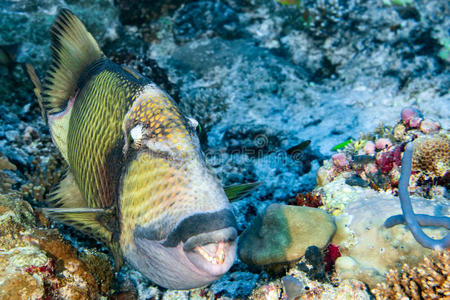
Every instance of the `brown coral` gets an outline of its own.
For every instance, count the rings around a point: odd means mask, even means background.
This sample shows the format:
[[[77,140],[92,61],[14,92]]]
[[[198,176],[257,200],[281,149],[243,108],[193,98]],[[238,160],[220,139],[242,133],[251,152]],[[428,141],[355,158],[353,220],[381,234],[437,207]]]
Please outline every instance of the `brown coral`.
[[[435,253],[431,258],[425,257],[424,262],[413,268],[405,264],[401,271],[391,270],[386,274],[386,282],[379,284],[371,291],[377,299],[450,299],[450,255],[447,250]]]
[[[29,170],[25,174],[29,182],[21,187],[22,196],[27,200],[31,198],[35,201],[42,202],[47,194],[59,183],[62,177],[64,167],[65,169],[66,164],[61,155],[53,153],[47,161],[41,161],[41,158],[37,157],[33,160]]]
[[[80,256],[75,248],[69,243],[63,239],[56,229],[42,228],[31,206],[26,202],[17,197],[7,196],[0,194],[0,299],[35,299],[39,298],[48,299],[97,299],[102,295],[110,294],[114,276],[111,264],[107,256],[94,250],[87,250]]]
[[[439,134],[431,136],[423,136],[414,140],[414,149],[412,167],[413,172],[420,173],[431,179],[444,176],[450,169],[450,140],[446,135]]]
[[[315,208],[319,207],[323,205],[322,198],[323,197],[319,194],[313,193],[306,192],[308,193],[300,193],[296,195],[295,200],[295,205],[300,206],[314,207]]]

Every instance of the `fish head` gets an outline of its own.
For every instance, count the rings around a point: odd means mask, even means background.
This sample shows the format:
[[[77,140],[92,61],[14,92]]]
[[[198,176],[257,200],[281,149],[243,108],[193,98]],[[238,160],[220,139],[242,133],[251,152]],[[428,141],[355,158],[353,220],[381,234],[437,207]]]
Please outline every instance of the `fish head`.
[[[155,283],[166,288],[179,289],[189,289],[204,286],[216,280],[226,273],[234,262],[236,254],[237,225],[230,204],[217,177],[206,164],[195,131],[196,122],[188,120],[181,114],[173,100],[154,85],[148,85],[136,100],[126,116],[123,125],[125,140],[124,151],[127,163],[121,178],[119,206],[120,218],[120,243],[123,255],[127,261]]]

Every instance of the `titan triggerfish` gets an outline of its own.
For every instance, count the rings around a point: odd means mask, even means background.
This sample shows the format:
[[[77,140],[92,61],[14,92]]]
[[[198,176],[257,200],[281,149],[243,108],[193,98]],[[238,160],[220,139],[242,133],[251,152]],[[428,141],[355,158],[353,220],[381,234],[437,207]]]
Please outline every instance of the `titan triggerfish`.
[[[218,178],[208,166],[202,153],[196,131],[197,122],[184,116],[172,98],[149,79],[126,67],[118,65],[105,57],[95,40],[78,18],[68,10],[64,9],[59,12],[50,30],[51,38],[52,61],[42,86],[31,66],[27,68],[36,87],[35,92],[45,111],[53,141],[68,164],[67,174],[49,198],[52,208],[43,209],[46,214],[83,232],[92,236],[109,247],[114,257],[116,266],[120,267],[123,259],[159,286],[174,289],[188,289],[204,286],[218,279],[228,271],[235,259],[237,231],[236,221],[228,198]]]

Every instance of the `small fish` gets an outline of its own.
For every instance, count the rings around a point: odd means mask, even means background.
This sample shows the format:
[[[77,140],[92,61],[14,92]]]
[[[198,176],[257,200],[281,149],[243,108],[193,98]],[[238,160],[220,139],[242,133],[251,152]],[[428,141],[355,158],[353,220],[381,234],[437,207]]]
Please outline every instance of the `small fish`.
[[[299,5],[300,0],[278,0],[276,1],[284,5],[295,5],[293,4]]]
[[[229,200],[233,202],[234,201],[238,200],[243,197],[250,193],[251,191],[262,184],[261,182],[252,182],[254,183],[240,184],[232,185],[225,187],[224,188],[226,194]]]
[[[334,146],[331,150],[334,151],[341,149],[343,149],[348,145],[352,143],[352,139],[349,139],[339,144]]]
[[[228,271],[235,259],[237,231],[236,221],[229,201],[217,177],[207,165],[201,151],[195,128],[198,123],[184,116],[172,98],[147,78],[130,69],[118,65],[106,58],[91,35],[79,19],[68,10],[64,9],[59,12],[51,28],[53,60],[41,89],[36,73],[30,77],[36,86],[35,93],[44,106],[53,141],[68,164],[69,170],[49,200],[53,207],[44,209],[44,213],[98,239],[111,249],[117,268],[125,260],[156,284],[170,289],[189,289],[204,286],[218,279]]]
[[[311,141],[312,140],[307,140],[303,141],[297,145],[293,146],[286,150],[286,153],[291,156],[297,157],[302,152],[310,145]]]

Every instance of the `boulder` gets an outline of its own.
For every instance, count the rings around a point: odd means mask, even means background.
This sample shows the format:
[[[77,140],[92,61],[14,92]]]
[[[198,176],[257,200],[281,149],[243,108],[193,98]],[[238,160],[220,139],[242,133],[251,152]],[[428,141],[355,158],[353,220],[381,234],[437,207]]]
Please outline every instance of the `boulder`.
[[[250,265],[264,265],[294,261],[302,257],[308,247],[313,245],[322,248],[326,246],[336,230],[336,226],[332,217],[323,210],[315,208],[294,206],[277,204],[271,204],[262,215],[257,216],[253,223],[244,231],[239,240],[239,256],[242,261]]]

